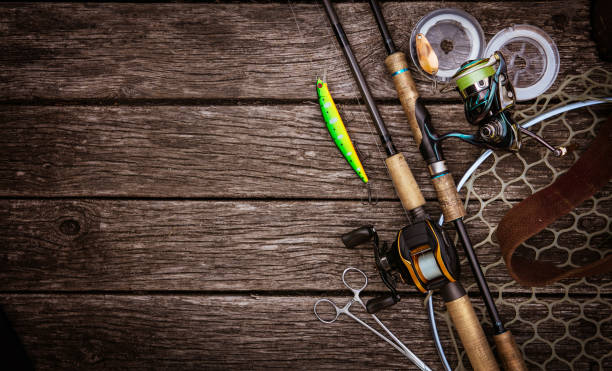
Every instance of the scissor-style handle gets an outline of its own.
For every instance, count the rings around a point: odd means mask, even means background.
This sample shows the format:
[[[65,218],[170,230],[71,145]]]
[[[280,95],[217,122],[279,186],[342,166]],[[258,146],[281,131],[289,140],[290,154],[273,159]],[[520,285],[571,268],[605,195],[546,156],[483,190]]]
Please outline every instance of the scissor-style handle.
[[[346,287],[350,290],[356,295],[357,295],[366,287],[368,283],[368,279],[366,274],[362,271],[361,270],[354,267],[347,267],[343,272],[342,276],[342,280]],[[355,289],[350,283],[348,283],[345,277],[348,272],[350,272],[351,271],[355,271],[361,274],[364,278],[364,284],[359,289]]]
[[[329,299],[320,299],[315,302],[314,307],[314,311],[315,315],[319,321],[324,322],[322,323],[330,324],[336,321],[340,315],[342,311],[334,302]],[[321,302],[325,302],[330,304],[334,309],[336,313],[334,318],[330,320],[327,320],[321,317],[317,311],[317,307]]]
[[[315,302],[314,307],[314,313],[318,320],[324,323],[329,324],[335,322],[338,318],[343,313],[366,328],[389,344],[409,359],[422,370],[427,371],[431,371],[431,369],[407,348],[374,314],[370,315],[393,340],[391,340],[349,311],[350,306],[356,302],[366,309],[365,305],[359,296],[360,292],[367,286],[368,280],[367,275],[359,269],[352,267],[348,267],[343,271],[342,278],[343,282],[347,288],[353,292],[353,299],[349,300],[343,308],[339,308],[331,299],[320,299]],[[328,303],[333,307],[336,312],[335,317],[329,320],[322,318],[317,311],[317,306],[323,302]],[[356,271],[364,277],[364,283],[360,288],[356,289],[346,280],[346,274],[352,271]]]

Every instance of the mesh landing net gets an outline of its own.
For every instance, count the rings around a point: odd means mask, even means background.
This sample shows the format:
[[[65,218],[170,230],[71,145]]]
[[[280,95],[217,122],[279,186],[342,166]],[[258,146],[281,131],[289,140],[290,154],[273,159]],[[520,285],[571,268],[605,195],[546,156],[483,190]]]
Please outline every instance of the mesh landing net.
[[[518,194],[522,199],[545,187],[570,168],[594,137],[599,124],[605,121],[612,111],[612,104],[601,104],[564,113],[530,128],[554,145],[576,145],[576,150],[559,159],[530,139],[524,142],[524,146],[519,154],[496,152],[485,161],[466,184],[467,225],[470,230],[483,229],[480,240],[475,239],[475,248],[506,327],[512,331],[522,351],[529,369],[554,370],[597,370],[612,369],[612,275],[567,280],[542,288],[525,288],[513,281],[506,270],[494,232],[502,216],[521,200],[508,198]],[[612,210],[612,181],[593,197],[525,243],[516,252],[527,257],[552,261],[562,266],[574,267],[596,260],[611,252],[612,242],[611,218]],[[612,96],[612,74],[596,67],[581,75],[570,76],[554,92],[540,96],[531,106],[518,107],[515,118],[521,123],[557,107],[584,100]],[[448,357],[460,360],[453,368],[463,369],[469,362],[465,353],[457,344],[452,331],[448,333],[454,344],[444,344]],[[475,308],[486,327],[491,324],[480,300],[474,300]],[[452,326],[447,314],[439,312],[436,316],[446,318],[446,332]],[[470,272],[468,261],[464,257],[461,263],[463,272]],[[479,292],[476,283],[465,288],[474,293]],[[496,259],[485,259],[485,254],[493,255]]]

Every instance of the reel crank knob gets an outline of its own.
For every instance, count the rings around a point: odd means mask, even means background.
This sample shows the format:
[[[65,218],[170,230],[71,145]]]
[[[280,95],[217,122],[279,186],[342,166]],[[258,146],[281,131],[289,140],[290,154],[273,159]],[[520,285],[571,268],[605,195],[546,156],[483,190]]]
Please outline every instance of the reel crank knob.
[[[341,236],[342,241],[346,247],[351,248],[355,247],[359,245],[370,241],[374,235],[375,231],[374,227],[370,226],[363,226],[347,233]]]
[[[397,303],[400,299],[399,295],[388,294],[390,295],[385,295],[368,300],[366,304],[367,313],[374,314],[381,310],[386,308],[392,306]]]

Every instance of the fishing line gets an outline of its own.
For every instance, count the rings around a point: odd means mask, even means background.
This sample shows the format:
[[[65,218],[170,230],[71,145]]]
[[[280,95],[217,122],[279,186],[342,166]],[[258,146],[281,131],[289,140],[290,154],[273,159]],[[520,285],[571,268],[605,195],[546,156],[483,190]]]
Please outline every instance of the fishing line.
[[[372,125],[371,121],[367,119],[364,110],[365,104],[362,104],[359,98],[359,93],[355,98],[356,102],[359,107],[362,118],[366,123],[371,136],[375,144],[381,159],[385,159],[385,155],[378,141],[377,137],[372,129]],[[402,204],[402,209],[409,223],[413,223],[413,220],[404,206]],[[383,161],[388,178],[391,178],[391,174],[389,170],[385,161]],[[343,53],[340,49],[336,42],[333,43],[337,51],[342,55]],[[327,31],[329,37],[336,38],[330,33],[331,27],[328,27]],[[350,3],[355,4],[354,0]]]
[[[372,130],[372,125],[367,119],[363,110],[363,106],[358,96],[354,98],[361,114],[363,120],[366,124],[370,134],[376,146],[379,155],[384,158],[383,152]],[[289,6],[300,37],[302,41],[304,45],[304,36],[298,23],[296,14],[291,1],[287,1]],[[336,43],[334,35],[330,31],[330,27],[327,27],[327,38],[331,41],[334,48],[338,54],[342,55],[342,52]],[[309,56],[310,69],[318,71],[321,70],[325,71],[323,79],[325,81],[325,76],[327,72],[327,68],[321,67],[318,69],[313,68],[314,62],[312,55]],[[376,187],[368,184],[368,198],[371,199],[371,192],[376,189]],[[411,218],[406,209],[402,207],[407,219],[412,222]],[[390,177],[390,172],[385,162],[383,161],[387,175]],[[370,177],[370,183],[374,178],[375,177]],[[371,205],[375,205],[377,203],[370,203]],[[317,71],[317,80],[319,76]],[[377,195],[375,199],[379,199]],[[342,108],[339,109],[344,112]]]
[[[353,99],[355,99],[363,120],[366,124],[369,131],[372,139],[375,144],[380,157],[381,158],[385,158],[384,153],[372,129],[372,123],[368,119],[364,112],[364,108],[365,104],[362,104],[358,95]],[[339,47],[336,40],[335,41],[335,36],[331,32],[331,27],[327,27],[327,37],[332,40],[334,47],[338,54],[343,55],[342,51]],[[402,209],[408,221],[412,223],[413,221],[407,210],[402,205]],[[389,178],[391,178],[391,174],[385,161],[383,161],[384,167],[385,165],[385,170]],[[330,21],[328,20],[329,25],[332,26]],[[353,0],[352,4],[355,4]]]
[[[288,4],[290,8],[294,21],[298,30],[299,35],[303,45],[305,46],[304,41],[305,40],[297,19],[297,16],[290,1],[288,1]],[[309,59],[310,67],[311,70],[315,70],[313,67],[314,63],[312,56],[313,55],[309,55]],[[315,81],[319,78],[319,74],[318,72],[319,70],[317,68],[316,72],[317,70]]]

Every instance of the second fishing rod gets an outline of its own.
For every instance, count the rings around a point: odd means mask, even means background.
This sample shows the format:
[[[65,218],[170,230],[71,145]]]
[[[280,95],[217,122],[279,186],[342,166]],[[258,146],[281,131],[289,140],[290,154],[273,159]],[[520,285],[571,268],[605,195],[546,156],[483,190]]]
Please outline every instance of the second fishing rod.
[[[381,248],[375,228],[369,227],[362,227],[342,237],[346,246],[355,246],[366,241],[373,240],[376,265],[383,281],[391,291],[391,295],[384,296],[368,301],[367,308],[372,313],[396,303],[400,299],[394,284],[399,281],[412,282],[421,291],[439,290],[472,365],[477,370],[498,370],[498,366],[466,292],[457,280],[458,276],[458,263],[454,247],[440,227],[432,222],[423,208],[425,200],[403,155],[396,150],[391,137],[378,110],[340,22],[330,1],[323,0],[324,6],[337,39],[347,60],[369,112],[374,122],[387,156],[385,161],[397,193],[405,209],[409,211],[413,219],[412,223],[399,231],[395,242],[390,246],[385,243]]]
[[[451,174],[446,165],[442,150],[438,142],[434,140],[435,132],[431,123],[429,113],[420,99],[409,69],[405,54],[397,50],[389,31],[380,7],[376,0],[368,0],[374,15],[388,55],[385,60],[385,64],[392,77],[400,100],[408,120],[416,143],[423,158],[427,164],[445,220],[453,223],[463,246],[472,271],[480,291],[495,332],[494,339],[506,370],[527,370],[524,361],[512,334],[504,327],[484,276],[463,221],[465,214],[465,209],[456,189],[455,183]]]

